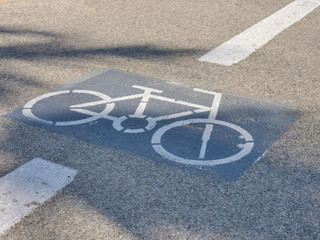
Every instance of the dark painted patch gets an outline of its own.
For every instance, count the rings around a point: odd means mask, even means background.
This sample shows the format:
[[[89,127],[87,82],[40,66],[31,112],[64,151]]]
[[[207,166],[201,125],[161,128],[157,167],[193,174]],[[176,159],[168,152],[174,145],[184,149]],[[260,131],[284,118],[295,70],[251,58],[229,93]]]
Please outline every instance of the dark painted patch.
[[[190,119],[207,119],[209,115],[209,110],[197,113],[191,111],[199,109],[195,106],[176,102],[172,99],[194,104],[210,107],[216,95],[195,91],[193,87],[147,77],[114,70],[111,70],[89,78],[72,82],[54,91],[52,96],[46,95],[36,101],[31,101],[23,107],[7,114],[8,117],[39,127],[79,139],[90,143],[127,151],[159,161],[208,173],[217,173],[228,181],[235,180],[258,159],[262,156],[275,140],[288,129],[298,116],[296,112],[291,111],[291,104],[277,103],[263,99],[244,98],[227,94],[222,94],[218,110],[209,139],[203,159],[199,159],[204,131],[213,122],[207,121],[203,122],[199,121],[192,123],[182,122],[176,126],[173,126],[174,122]],[[143,101],[142,95],[136,98],[113,102],[111,100],[107,105],[102,103],[84,107],[69,107],[74,105],[98,101],[102,99],[106,100],[137,94],[143,94],[144,90],[134,85],[160,90],[164,92],[151,92],[155,95],[165,97],[166,100],[150,98],[149,101]],[[168,160],[165,154],[161,155],[155,151],[158,145],[156,137],[168,125],[172,127],[161,135],[161,145],[165,151],[182,159],[190,159],[183,163],[178,162],[174,159]],[[152,128],[152,119],[182,112],[190,112],[192,115],[156,121],[156,125]],[[224,159],[228,162],[234,155],[233,162],[215,165],[217,159]],[[241,130],[253,137],[253,141],[243,138]],[[141,113],[146,117],[140,118],[137,109],[140,104]],[[247,153],[237,156],[244,148],[249,149]],[[89,122],[80,122],[76,121],[89,118]],[[64,123],[69,124],[64,126],[56,126]],[[85,91],[94,91],[93,95]],[[190,165],[196,161],[197,165]],[[104,94],[102,97],[98,93]],[[45,120],[40,121],[35,118]],[[121,124],[116,124],[117,120]],[[132,131],[137,133],[127,133]]]

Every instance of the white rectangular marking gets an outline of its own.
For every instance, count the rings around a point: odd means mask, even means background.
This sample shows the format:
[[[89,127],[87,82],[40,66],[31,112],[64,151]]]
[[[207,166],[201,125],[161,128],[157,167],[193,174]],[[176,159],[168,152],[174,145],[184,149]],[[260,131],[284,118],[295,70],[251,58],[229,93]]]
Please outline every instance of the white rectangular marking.
[[[200,58],[199,60],[207,62],[230,66],[244,59],[259,48],[268,42],[278,34],[298,21],[308,14],[320,5],[320,0],[296,0],[272,15],[256,24],[228,41],[219,46]]]
[[[0,179],[0,234],[1,234],[15,224],[19,222],[22,218],[44,202],[56,194],[56,192],[64,187],[71,182],[72,182],[77,171],[39,158],[36,158],[23,165]]]

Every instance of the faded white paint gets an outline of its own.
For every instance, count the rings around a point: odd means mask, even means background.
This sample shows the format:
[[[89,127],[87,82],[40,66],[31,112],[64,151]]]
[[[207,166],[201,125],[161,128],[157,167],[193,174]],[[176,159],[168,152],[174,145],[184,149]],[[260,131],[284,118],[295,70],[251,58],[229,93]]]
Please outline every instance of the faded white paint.
[[[153,136],[151,142],[155,151],[172,161],[193,165],[210,166],[232,162],[240,159],[252,151],[253,144],[251,135],[246,131],[240,127],[230,123],[216,120],[217,115],[222,95],[221,93],[195,88],[194,91],[206,94],[213,95],[212,103],[210,107],[170,98],[152,94],[153,92],[160,93],[164,91],[137,85],[131,87],[143,90],[143,93],[124,96],[115,98],[111,98],[104,94],[92,91],[83,90],[63,91],[44,95],[33,100],[26,104],[23,113],[28,117],[38,122],[47,124],[47,121],[40,119],[33,115],[31,109],[36,102],[55,95],[61,94],[78,93],[91,94],[103,99],[102,100],[79,104],[70,106],[70,110],[87,115],[89,116],[84,119],[74,121],[56,122],[54,126],[65,126],[86,123],[100,119],[104,119],[111,120],[115,130],[133,134],[149,131],[155,127],[158,121],[174,119],[189,116],[198,113],[209,112],[208,118],[204,119],[193,119],[174,122],[164,126],[156,131]],[[163,134],[173,128],[192,123],[204,123],[205,127],[201,140],[202,141],[199,155],[199,159],[195,160],[179,158],[166,151],[161,145],[161,138]],[[212,134],[213,128],[215,124],[222,125],[239,132],[241,137],[248,142],[237,146],[242,150],[238,153],[228,158],[200,161],[205,158],[207,146]],[[150,99],[155,99],[161,101],[194,108],[194,111],[186,111],[154,117],[147,117],[144,113]],[[115,117],[108,115],[113,109],[116,102],[132,100],[132,99],[141,98],[140,102],[133,114],[125,116]],[[121,123],[132,118],[147,120],[147,127],[132,129],[123,127]],[[97,113],[83,108],[97,105],[106,104],[105,109],[101,112]]]
[[[272,15],[256,24],[233,38],[214,49],[200,58],[199,60],[202,61],[224,65],[228,66],[237,63],[246,58],[255,51],[264,45],[284,30],[292,25],[304,17],[320,5],[320,0],[296,0]]]
[[[19,222],[22,218],[44,202],[56,194],[61,189],[71,182],[72,182],[77,172],[76,170],[59,165],[39,158],[36,158],[21,166],[0,179],[0,234],[1,234],[15,224]]]
[[[183,164],[189,165],[200,166],[213,166],[230,163],[241,159],[251,152],[254,145],[252,136],[248,132],[242,128],[234,124],[223,121],[216,120],[213,122],[208,121],[208,119],[190,119],[188,120],[177,121],[170,124],[164,126],[156,131],[152,138],[151,142],[153,147],[155,151],[168,160]],[[164,134],[172,128],[179,127],[187,125],[194,124],[194,123],[215,124],[224,126],[238,132],[242,136],[246,143],[238,146],[241,150],[237,153],[231,156],[222,159],[218,159],[198,160],[205,157],[205,154],[203,153],[199,155],[199,159],[189,159],[180,157],[173,154],[167,151],[161,144],[161,139]]]
[[[205,129],[202,136],[202,143],[199,156],[199,159],[204,159],[205,157],[207,145],[209,140],[210,140],[212,131],[213,129],[213,124],[206,124]]]
[[[77,120],[73,121],[61,121],[55,122],[38,118],[32,111],[32,107],[37,103],[42,100],[59,95],[66,94],[86,94],[93,95],[97,97],[102,98],[104,102],[109,101],[110,97],[102,93],[88,90],[74,90],[72,91],[68,90],[59,91],[45,94],[32,100],[25,104],[22,110],[23,115],[29,119],[29,120],[43,124],[49,125],[62,126],[67,126],[74,125],[83,124],[94,121],[101,118],[105,116],[112,111],[114,107],[114,103],[107,103],[105,107],[101,113],[96,113],[88,110],[82,109],[70,108],[71,111],[73,111],[86,114],[90,116],[84,119]]]
[[[131,114],[130,117],[135,118],[144,118],[147,116],[143,115],[143,114],[146,108],[148,102],[152,95],[150,94],[153,92],[162,93],[163,91],[155,89],[144,87],[135,85],[132,87],[139,89],[144,90],[144,92],[141,100],[140,103],[135,112],[132,116]],[[132,133],[134,133],[133,131]]]

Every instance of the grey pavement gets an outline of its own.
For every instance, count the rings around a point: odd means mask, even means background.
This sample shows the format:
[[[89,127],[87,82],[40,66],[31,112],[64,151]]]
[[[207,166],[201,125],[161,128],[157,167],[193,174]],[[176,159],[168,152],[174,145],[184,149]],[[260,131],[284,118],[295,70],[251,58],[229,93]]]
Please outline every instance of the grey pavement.
[[[198,61],[207,52],[292,2],[288,0],[281,1],[269,0],[261,2],[251,0],[229,1],[153,1],[139,0],[135,1],[69,0],[46,1],[40,0],[13,0],[0,3],[0,178],[33,159],[38,157],[78,170],[75,180],[57,194],[0,236],[2,239],[319,239],[320,235],[320,105],[320,47],[319,43],[320,29],[319,24],[320,8],[316,9],[241,62],[230,67]],[[300,114],[270,145],[265,155],[232,182],[206,174],[198,174],[187,169],[153,160],[147,155],[141,155],[116,147],[98,145],[9,118],[5,115],[25,105],[28,101],[66,85],[78,78],[89,79],[87,74],[97,69],[114,70],[145,76],[149,79],[161,79],[184,85],[194,86],[246,99],[265,99],[274,103],[290,103],[290,111]]]

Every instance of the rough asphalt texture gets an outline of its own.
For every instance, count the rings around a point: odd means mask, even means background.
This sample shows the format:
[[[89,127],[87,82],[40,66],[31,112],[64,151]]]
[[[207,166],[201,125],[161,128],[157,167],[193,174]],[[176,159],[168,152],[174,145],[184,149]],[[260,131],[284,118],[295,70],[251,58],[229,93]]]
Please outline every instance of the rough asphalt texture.
[[[215,47],[280,9],[292,1],[287,0],[281,1],[268,0],[261,2],[250,0],[232,1],[166,1],[143,0],[131,1],[16,0],[0,3],[0,116],[4,115],[29,101],[97,68],[114,69],[231,93],[239,96],[266,98],[276,101],[293,103],[301,116],[283,136],[273,144],[262,159],[251,167],[236,182],[226,182],[168,166],[123,151],[96,146],[21,123],[4,117],[0,117],[0,177],[36,157],[40,157],[79,170],[76,179],[56,196],[41,206],[0,237],[6,239],[319,239],[320,231],[319,191],[320,173],[320,79],[319,8],[286,30],[242,62],[230,67],[201,62],[196,60]]]

